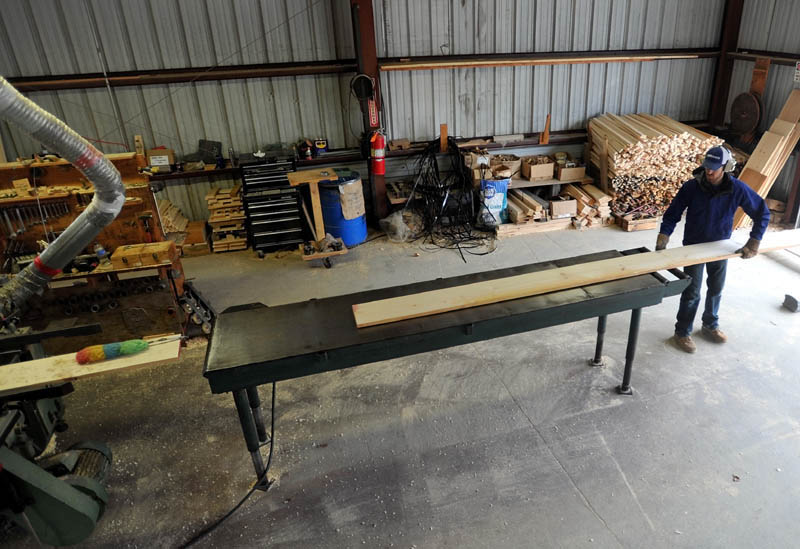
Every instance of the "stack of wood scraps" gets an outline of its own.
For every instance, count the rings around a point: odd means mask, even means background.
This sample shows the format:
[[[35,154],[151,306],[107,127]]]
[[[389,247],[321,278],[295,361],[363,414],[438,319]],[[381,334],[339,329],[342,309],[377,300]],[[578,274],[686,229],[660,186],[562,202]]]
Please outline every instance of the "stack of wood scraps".
[[[210,216],[208,222],[212,229],[212,252],[221,252],[247,249],[247,238],[245,228],[245,215],[240,193],[241,185],[237,185],[229,189],[213,188],[206,196]]]
[[[777,118],[763,135],[738,178],[748,185],[762,197],[766,197],[784,166],[789,156],[800,139],[800,89],[793,89]],[[738,228],[750,222],[743,210],[739,209],[734,218],[734,228]]]
[[[497,226],[497,234],[499,238],[559,230],[569,228],[572,222],[571,217],[554,220],[550,214],[551,203],[527,189],[510,189],[507,198],[508,211],[512,222]]]
[[[160,199],[157,203],[163,229],[165,233],[179,233],[186,232],[189,221],[178,208],[167,199]]]
[[[590,228],[611,225],[614,221],[611,211],[610,203],[612,198],[597,187],[591,184],[583,185],[574,185],[570,184],[565,187],[563,193],[575,199],[577,203],[576,214],[572,224],[578,229]]]
[[[633,114],[618,116],[611,114],[605,114],[590,120],[589,129],[591,143],[590,152],[591,161],[600,171],[602,189],[607,193],[613,191],[614,199],[611,205],[613,212],[621,217],[633,214],[635,218],[656,217],[664,212],[683,183],[692,177],[692,172],[699,166],[706,151],[723,143],[722,139],[676,121],[665,115]]]

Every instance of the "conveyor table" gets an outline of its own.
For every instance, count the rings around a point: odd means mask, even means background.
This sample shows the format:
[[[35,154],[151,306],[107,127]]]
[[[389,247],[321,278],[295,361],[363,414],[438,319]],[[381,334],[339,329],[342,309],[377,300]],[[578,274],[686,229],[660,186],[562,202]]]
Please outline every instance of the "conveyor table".
[[[213,393],[232,392],[246,443],[262,488],[267,486],[260,446],[268,440],[257,390],[259,385],[466,344],[591,318],[598,317],[596,350],[590,364],[600,367],[607,315],[631,310],[631,315],[623,379],[617,389],[620,394],[633,394],[630,383],[642,308],[660,304],[665,297],[679,295],[691,280],[680,270],[671,270],[675,280],[669,280],[657,273],[419,318],[358,329],[351,308],[353,304],[511,276],[649,251],[646,247],[623,252],[607,251],[570,258],[332,297],[272,307],[257,303],[229,308],[217,317],[205,359],[204,372]]]

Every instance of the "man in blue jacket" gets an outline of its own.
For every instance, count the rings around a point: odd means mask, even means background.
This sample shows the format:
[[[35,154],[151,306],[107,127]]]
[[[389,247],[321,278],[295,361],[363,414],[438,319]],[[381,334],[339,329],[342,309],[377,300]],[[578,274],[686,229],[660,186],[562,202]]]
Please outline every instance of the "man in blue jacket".
[[[687,245],[727,239],[731,237],[734,214],[740,206],[753,220],[753,228],[746,244],[736,252],[746,259],[756,256],[760,242],[769,222],[769,210],[764,200],[747,185],[730,174],[735,164],[729,151],[722,147],[712,147],[706,154],[703,165],[693,172],[694,178],[684,183],[665,213],[657,240],[656,250],[665,249],[676,224],[680,221],[684,211],[688,209],[684,231],[683,245]],[[694,353],[697,349],[691,337],[694,319],[700,302],[700,295],[704,267],[707,271],[707,288],[701,333],[713,342],[722,343],[727,342],[727,336],[720,330],[718,314],[721,296],[725,281],[727,260],[723,260],[685,267],[683,272],[692,277],[692,281],[681,296],[675,329],[675,341],[678,347],[687,353]]]

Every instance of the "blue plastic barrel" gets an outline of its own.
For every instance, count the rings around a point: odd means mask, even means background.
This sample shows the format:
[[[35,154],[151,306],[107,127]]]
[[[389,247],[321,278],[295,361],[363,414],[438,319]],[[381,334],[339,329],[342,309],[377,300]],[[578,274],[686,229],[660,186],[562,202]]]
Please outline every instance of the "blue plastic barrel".
[[[354,171],[335,180],[319,181],[319,187],[320,197],[324,223],[326,232],[337,238],[341,238],[346,246],[350,247],[362,243],[366,239],[367,233],[366,216],[364,212],[364,207],[362,185],[359,173]],[[343,209],[343,195],[347,201],[348,206]]]

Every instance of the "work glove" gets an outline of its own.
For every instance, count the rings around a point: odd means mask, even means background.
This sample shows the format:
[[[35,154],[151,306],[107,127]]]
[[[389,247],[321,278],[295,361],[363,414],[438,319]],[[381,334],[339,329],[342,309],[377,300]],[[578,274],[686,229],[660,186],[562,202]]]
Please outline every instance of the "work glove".
[[[656,251],[665,249],[668,243],[670,237],[669,236],[662,233],[659,233],[657,237],[656,248],[654,249],[658,250]]]
[[[755,239],[751,237],[744,246],[736,251],[735,253],[741,253],[743,259],[748,259],[754,257],[758,254],[758,249],[761,241]]]

